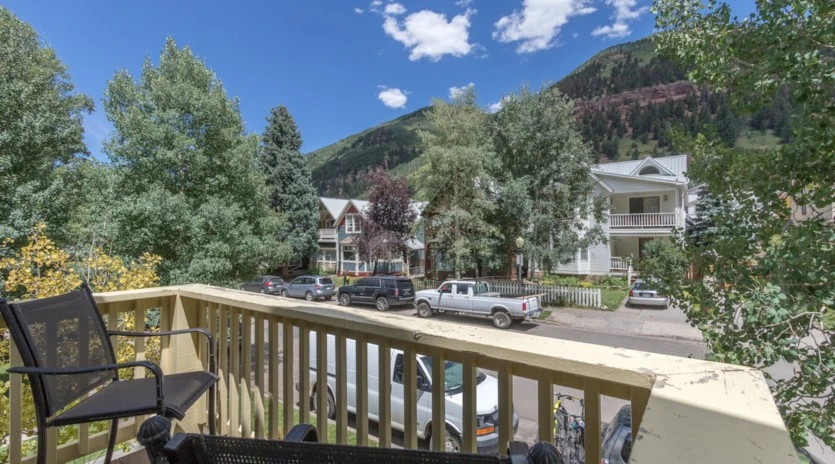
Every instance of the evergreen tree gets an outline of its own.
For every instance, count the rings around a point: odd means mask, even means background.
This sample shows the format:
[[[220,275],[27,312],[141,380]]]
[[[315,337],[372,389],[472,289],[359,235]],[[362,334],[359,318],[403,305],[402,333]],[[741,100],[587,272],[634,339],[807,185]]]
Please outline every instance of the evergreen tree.
[[[719,108],[716,118],[716,122],[717,132],[720,138],[729,146],[734,146],[740,133],[740,124],[739,119],[734,115],[729,106],[726,103]]]
[[[318,198],[312,182],[310,169],[306,160],[300,152],[302,139],[293,117],[285,107],[282,105],[272,109],[262,136],[258,156],[259,169],[265,174],[270,208],[283,216],[285,220],[278,234],[291,248],[291,257],[299,259],[312,255],[318,249]]]

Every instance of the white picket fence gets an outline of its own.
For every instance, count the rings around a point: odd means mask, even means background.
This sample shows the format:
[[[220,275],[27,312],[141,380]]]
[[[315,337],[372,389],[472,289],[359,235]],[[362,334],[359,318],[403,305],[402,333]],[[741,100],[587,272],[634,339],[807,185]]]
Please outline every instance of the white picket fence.
[[[602,308],[602,297],[600,288],[567,287],[562,286],[531,284],[525,284],[506,282],[486,282],[490,291],[513,295],[540,295],[540,304],[562,306],[597,308]],[[414,279],[415,290],[434,289],[438,288],[443,282],[438,280],[428,280]]]

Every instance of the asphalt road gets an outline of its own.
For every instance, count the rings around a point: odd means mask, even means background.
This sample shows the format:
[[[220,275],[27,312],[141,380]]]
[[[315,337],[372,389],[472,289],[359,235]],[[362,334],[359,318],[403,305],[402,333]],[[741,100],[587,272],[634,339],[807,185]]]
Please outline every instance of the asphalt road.
[[[547,322],[534,322],[532,323],[516,324],[508,330],[539,336],[562,339],[586,343],[651,352],[682,357],[703,357],[705,352],[704,346],[700,343],[673,340],[655,337],[643,337],[607,334],[584,330],[579,330]],[[515,376],[513,384],[514,405],[520,418],[520,424],[516,439],[534,443],[537,436],[537,389],[535,381]],[[497,330],[489,319],[449,315],[437,315],[438,319],[461,324],[466,324],[491,330]],[[625,402],[616,398],[603,397],[601,401],[601,418],[603,422],[608,422]],[[403,309],[390,309],[391,313],[417,317],[413,307]],[[581,397],[582,392],[557,386],[554,391]],[[575,415],[580,413],[579,405],[566,401],[567,410]],[[336,306],[335,301],[315,303]],[[375,311],[374,307],[368,306],[368,311]],[[296,330],[295,337],[299,336]]]

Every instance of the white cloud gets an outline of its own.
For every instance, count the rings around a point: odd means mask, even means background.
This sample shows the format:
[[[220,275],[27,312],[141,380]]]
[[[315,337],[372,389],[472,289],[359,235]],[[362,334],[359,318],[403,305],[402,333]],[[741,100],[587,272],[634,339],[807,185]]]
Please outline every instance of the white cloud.
[[[503,97],[498,101],[488,105],[487,108],[487,112],[491,114],[495,113],[499,111],[503,108],[504,103],[511,97],[507,96],[504,96],[506,97]]]
[[[453,86],[449,88],[449,99],[454,100],[465,92],[470,88],[474,88],[475,84],[471,82],[468,84],[463,86],[457,87]]]
[[[520,54],[536,52],[550,48],[556,45],[556,39],[562,28],[572,16],[586,15],[595,12],[596,8],[590,6],[591,0],[524,0],[522,10],[500,18],[495,24],[493,35],[494,39],[504,43],[519,42],[515,52]]]
[[[469,8],[465,13],[454,16],[451,20],[447,21],[446,15],[427,10],[424,10],[408,15],[402,22],[392,15],[386,15],[383,26],[384,32],[411,50],[409,59],[415,61],[425,57],[433,61],[438,61],[445,55],[451,55],[457,57],[469,54],[474,49],[474,44],[469,43],[470,15],[476,12]]]
[[[474,0],[459,0],[455,2],[456,5],[463,8],[467,8],[473,1]]]
[[[381,8],[380,8],[383,4],[383,0],[373,0],[369,5],[369,10],[377,13],[381,12]]]
[[[618,38],[627,36],[631,34],[631,30],[628,25],[624,23],[620,23],[616,22],[615,24],[604,26],[600,26],[596,28],[592,31],[591,35],[596,37],[600,36],[604,36],[608,38]]]
[[[403,108],[406,104],[408,100],[407,93],[398,88],[390,88],[383,85],[378,86],[381,90],[378,95],[378,99],[386,106],[392,108]]]
[[[614,8],[614,13],[612,17],[614,21],[613,25],[599,26],[592,31],[592,36],[604,36],[608,38],[619,38],[627,36],[632,32],[628,24],[628,22],[638,18],[648,10],[648,6],[637,7],[638,0],[606,0],[606,4]]]
[[[402,4],[398,3],[391,3],[385,6],[384,14],[389,15],[395,15],[395,16],[404,14],[407,10]]]
[[[354,11],[355,13],[360,15],[364,13],[364,10],[360,8],[356,7],[355,6]]]
[[[575,31],[572,35],[573,40],[574,39],[577,39],[579,36],[580,35],[576,32]]]

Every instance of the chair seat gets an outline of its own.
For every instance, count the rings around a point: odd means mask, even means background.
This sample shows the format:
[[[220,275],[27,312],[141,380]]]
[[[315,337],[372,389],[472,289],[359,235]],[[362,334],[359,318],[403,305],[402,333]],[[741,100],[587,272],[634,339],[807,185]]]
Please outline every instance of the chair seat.
[[[154,377],[113,382],[49,422],[49,426],[57,426],[156,413],[156,383]],[[203,371],[196,371],[163,376],[164,400],[166,411],[165,416],[182,420],[191,405],[219,379],[216,375]]]

